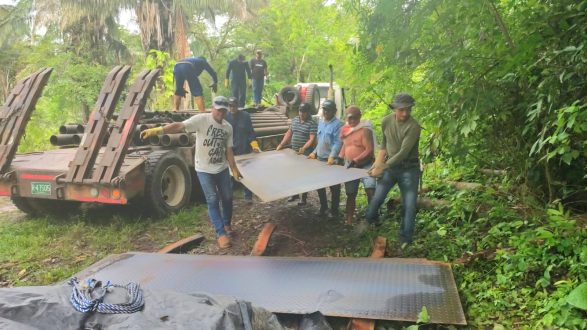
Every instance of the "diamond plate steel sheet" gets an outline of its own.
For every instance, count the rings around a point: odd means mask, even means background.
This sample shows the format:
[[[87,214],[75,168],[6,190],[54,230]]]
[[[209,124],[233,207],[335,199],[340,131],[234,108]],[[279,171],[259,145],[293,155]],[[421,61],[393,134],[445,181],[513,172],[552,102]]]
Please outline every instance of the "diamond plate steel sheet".
[[[263,201],[268,202],[288,197],[297,194],[311,191],[330,186],[358,179],[368,175],[366,170],[334,165],[328,165],[324,162],[307,159],[304,155],[299,155],[291,149],[284,150],[255,153],[235,157],[239,170],[243,176],[242,183]]]
[[[302,314],[318,311],[328,316],[390,320],[416,321],[423,306],[427,308],[431,323],[466,325],[466,323],[451,269],[448,264],[420,259],[322,258],[254,257],[233,256],[171,255],[140,253],[127,253],[107,258],[77,275],[79,279],[90,277],[102,280],[109,280],[115,283],[139,282],[144,288],[170,290],[185,293],[205,293],[216,295],[230,296],[249,301],[272,312]]]

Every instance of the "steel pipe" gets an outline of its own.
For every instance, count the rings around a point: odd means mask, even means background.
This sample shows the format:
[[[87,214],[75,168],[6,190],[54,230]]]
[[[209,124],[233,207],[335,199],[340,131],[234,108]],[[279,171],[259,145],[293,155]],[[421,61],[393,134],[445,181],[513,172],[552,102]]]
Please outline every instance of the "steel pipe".
[[[79,145],[83,136],[82,134],[59,134],[57,135],[52,135],[50,138],[50,143],[55,146],[74,145]]]
[[[160,142],[162,146],[187,146],[190,144],[190,140],[188,134],[184,133],[180,133],[176,134],[167,134],[161,135]]]
[[[59,133],[62,134],[73,134],[84,133],[85,129],[83,125],[79,124],[66,124],[59,127]]]
[[[289,128],[289,126],[278,126],[276,127],[267,127],[254,129],[255,133],[257,137],[275,134],[286,133]]]

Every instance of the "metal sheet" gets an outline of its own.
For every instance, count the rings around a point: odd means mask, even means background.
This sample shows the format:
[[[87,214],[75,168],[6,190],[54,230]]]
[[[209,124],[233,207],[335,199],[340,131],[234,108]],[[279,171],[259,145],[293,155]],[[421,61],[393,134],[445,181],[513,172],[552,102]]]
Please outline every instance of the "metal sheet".
[[[298,155],[291,149],[265,152],[257,154],[237,155],[236,160],[239,170],[243,176],[243,184],[262,200],[268,202],[288,197],[293,195],[350,181],[367,176],[367,170],[353,168],[347,169],[342,166],[330,166],[323,162],[308,159],[302,155]]]
[[[464,325],[466,322],[449,264],[420,259],[322,258],[256,257],[238,256],[175,255],[165,254],[127,253],[106,258],[79,274],[78,278],[92,277],[101,280],[110,280],[116,283],[139,282],[144,288],[170,290],[189,294],[202,292],[214,295],[230,296],[249,301],[272,312],[302,314],[318,311],[328,316],[392,320],[416,321],[423,306],[426,306],[431,322],[435,323]]]

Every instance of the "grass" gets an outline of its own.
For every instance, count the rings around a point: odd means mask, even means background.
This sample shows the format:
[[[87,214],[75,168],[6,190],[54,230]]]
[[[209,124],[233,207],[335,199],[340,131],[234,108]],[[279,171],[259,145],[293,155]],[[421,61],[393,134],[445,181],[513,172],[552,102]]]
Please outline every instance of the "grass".
[[[0,218],[0,286],[47,285],[66,279],[76,273],[108,255],[130,251],[156,251],[170,243],[198,232],[202,224],[201,212],[205,212],[205,206],[196,206],[164,219],[152,219],[134,216],[128,212],[119,212],[115,210],[101,214],[89,212],[66,218],[45,217],[14,220],[4,213]]]

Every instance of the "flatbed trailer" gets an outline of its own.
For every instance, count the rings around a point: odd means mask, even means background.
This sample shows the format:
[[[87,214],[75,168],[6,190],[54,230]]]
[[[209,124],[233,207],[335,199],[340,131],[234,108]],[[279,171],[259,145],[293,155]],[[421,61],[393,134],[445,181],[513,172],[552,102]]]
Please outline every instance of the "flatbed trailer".
[[[170,112],[145,111],[147,99],[159,74],[159,70],[143,70],[135,80],[129,91],[122,108],[118,114],[113,114],[130,72],[130,66],[116,66],[108,75],[87,123],[62,126],[64,133],[73,128],[76,134],[62,134],[52,136],[51,141],[62,147],[58,149],[16,155],[16,150],[44,86],[48,81],[52,69],[44,69],[18,82],[0,112],[0,196],[8,196],[19,209],[31,215],[70,212],[76,210],[83,203],[117,204],[121,205],[132,204],[154,216],[164,216],[183,208],[201,196],[200,186],[194,171],[194,138],[186,134],[166,135],[147,142],[139,140],[140,132],[147,128],[184,120],[199,113],[194,111]],[[269,111],[259,111],[249,109],[261,148],[266,150],[275,148],[290,124],[285,114]]]

